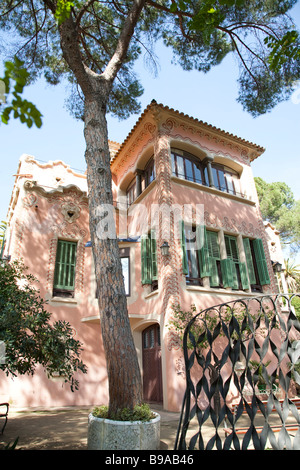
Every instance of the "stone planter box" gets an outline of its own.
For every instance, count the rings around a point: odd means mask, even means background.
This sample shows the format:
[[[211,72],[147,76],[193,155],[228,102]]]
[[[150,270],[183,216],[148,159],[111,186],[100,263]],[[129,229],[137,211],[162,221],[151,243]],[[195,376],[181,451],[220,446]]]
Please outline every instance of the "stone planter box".
[[[136,421],[117,421],[95,417],[91,414],[89,415],[88,424],[88,450],[158,450],[160,446],[160,415],[155,413],[155,418],[148,422]]]

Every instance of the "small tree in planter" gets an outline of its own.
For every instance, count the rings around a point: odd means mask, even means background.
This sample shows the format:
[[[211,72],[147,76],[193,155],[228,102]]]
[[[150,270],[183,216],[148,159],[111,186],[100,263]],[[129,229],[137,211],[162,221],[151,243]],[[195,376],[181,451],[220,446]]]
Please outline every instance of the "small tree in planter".
[[[152,411],[147,403],[140,405],[136,405],[133,409],[125,408],[119,411],[114,415],[109,414],[108,406],[104,405],[99,407],[95,407],[89,418],[88,441],[88,450],[158,450],[160,442],[160,416]]]

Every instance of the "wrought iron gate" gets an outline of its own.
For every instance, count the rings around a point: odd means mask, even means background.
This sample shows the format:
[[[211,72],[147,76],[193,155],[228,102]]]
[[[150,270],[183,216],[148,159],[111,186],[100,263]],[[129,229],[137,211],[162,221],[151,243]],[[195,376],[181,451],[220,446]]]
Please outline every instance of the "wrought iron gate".
[[[300,294],[282,294],[237,300],[212,307],[201,312],[191,320],[185,330],[183,341],[183,349],[186,372],[186,388],[175,446],[175,450],[245,449],[252,448],[259,450],[267,448],[280,449],[300,449],[300,420],[299,407],[300,399],[290,398],[297,395],[296,387],[300,382],[300,376],[296,369],[300,354],[300,324],[295,313],[295,306],[300,305]]]

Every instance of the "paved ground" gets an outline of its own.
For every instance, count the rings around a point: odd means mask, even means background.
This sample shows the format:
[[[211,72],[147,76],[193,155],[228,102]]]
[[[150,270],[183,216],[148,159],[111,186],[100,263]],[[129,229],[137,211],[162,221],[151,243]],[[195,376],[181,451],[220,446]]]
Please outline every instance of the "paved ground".
[[[3,435],[0,435],[0,448],[9,443],[13,443],[17,437],[19,437],[17,448],[29,450],[87,450],[87,428],[88,416],[90,409],[79,408],[65,409],[26,411],[21,411],[15,410],[11,407],[9,413],[9,419]],[[151,407],[160,413],[161,417],[161,450],[172,450],[175,443],[179,413],[164,412],[160,407]]]
[[[77,408],[42,410],[21,411],[11,407],[9,413],[9,419],[3,435],[0,435],[0,450],[9,443],[12,444],[18,436],[17,448],[27,450],[87,450],[87,437],[88,415],[92,408]],[[161,417],[161,433],[160,450],[173,450],[176,438],[177,430],[180,414],[165,411],[160,407],[151,406],[151,408],[159,413]],[[214,435],[214,427],[208,423],[202,429],[202,433],[205,443]],[[188,435],[189,438],[195,434],[198,430],[195,420],[190,424]],[[220,430],[222,435],[221,438],[224,439],[223,430]]]

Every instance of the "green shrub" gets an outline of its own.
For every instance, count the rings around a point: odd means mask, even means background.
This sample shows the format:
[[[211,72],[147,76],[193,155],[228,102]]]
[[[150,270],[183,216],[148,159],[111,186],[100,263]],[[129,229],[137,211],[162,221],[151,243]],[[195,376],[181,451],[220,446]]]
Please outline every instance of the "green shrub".
[[[119,421],[141,421],[146,422],[152,420],[156,416],[151,410],[148,404],[142,404],[140,405],[136,405],[133,410],[126,408],[120,410],[115,414],[109,416],[109,410],[107,405],[102,405],[94,408],[92,412],[93,416],[98,418],[109,419]]]

